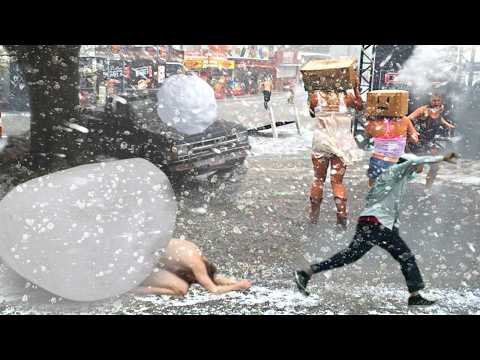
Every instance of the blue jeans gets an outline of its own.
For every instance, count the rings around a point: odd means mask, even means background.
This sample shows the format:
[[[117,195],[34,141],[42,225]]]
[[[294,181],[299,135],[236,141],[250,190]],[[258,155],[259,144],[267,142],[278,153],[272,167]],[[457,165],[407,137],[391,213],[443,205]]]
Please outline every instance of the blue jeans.
[[[392,166],[396,164],[396,162],[392,162],[386,161],[373,157],[371,157],[370,160],[369,167],[367,171],[367,177],[371,179],[375,179],[379,176],[387,169]]]

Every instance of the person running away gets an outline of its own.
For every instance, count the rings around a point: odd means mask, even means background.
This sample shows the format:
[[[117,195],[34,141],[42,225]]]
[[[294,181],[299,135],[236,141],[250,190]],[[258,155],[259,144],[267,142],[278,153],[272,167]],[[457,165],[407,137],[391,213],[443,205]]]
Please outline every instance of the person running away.
[[[410,296],[408,300],[408,305],[431,305],[436,302],[423,298],[419,291],[425,287],[421,274],[412,252],[399,234],[399,217],[401,208],[400,203],[406,192],[408,181],[413,178],[415,172],[420,172],[419,165],[427,163],[438,163],[442,161],[454,163],[457,157],[455,153],[450,153],[445,156],[427,156],[419,157],[413,154],[404,154],[397,165],[390,167],[377,178],[373,187],[369,189],[366,199],[366,206],[360,215],[353,240],[348,247],[322,262],[311,264],[308,268],[295,271],[294,275],[297,287],[304,295],[308,296],[307,285],[313,274],[341,267],[352,263],[360,259],[375,245],[379,246],[388,252],[400,265]]]
[[[264,106],[267,111],[268,109],[268,104],[270,100],[273,86],[272,82],[269,77],[265,78],[261,85],[264,97]]]

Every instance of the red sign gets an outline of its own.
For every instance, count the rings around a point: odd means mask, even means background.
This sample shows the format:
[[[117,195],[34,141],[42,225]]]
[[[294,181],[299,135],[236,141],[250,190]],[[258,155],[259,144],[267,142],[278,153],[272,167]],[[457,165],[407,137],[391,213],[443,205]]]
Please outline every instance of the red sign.
[[[227,45],[208,45],[208,49],[213,53],[219,55],[223,55],[227,54],[229,46]]]
[[[399,73],[395,73],[391,72],[390,73],[386,73],[384,76],[384,83],[386,84],[390,84],[395,82],[395,78],[399,75]]]
[[[298,53],[297,51],[289,50],[280,50],[276,52],[275,61],[277,65],[277,66],[283,64],[298,64]]]

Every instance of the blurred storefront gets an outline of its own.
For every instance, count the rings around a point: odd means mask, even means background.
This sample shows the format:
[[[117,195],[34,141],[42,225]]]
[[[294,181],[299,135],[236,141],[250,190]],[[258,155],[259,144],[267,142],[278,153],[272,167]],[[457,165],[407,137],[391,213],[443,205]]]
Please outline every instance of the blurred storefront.
[[[299,80],[300,74],[300,59],[299,52],[294,50],[282,50],[276,51],[274,61],[276,69],[276,77],[274,86],[277,90],[281,90],[287,87],[295,86]]]
[[[268,46],[254,45],[237,45],[230,47],[230,54],[228,59],[234,61],[235,65],[235,69],[233,79],[234,86],[236,89],[240,88],[243,94],[257,94],[259,91],[260,83],[267,77],[268,77],[275,81],[276,75],[275,67],[271,57],[272,51]]]
[[[167,57],[165,77],[168,77],[180,73],[184,73],[185,69],[184,64],[185,54],[184,50],[174,48],[173,46],[167,46]]]
[[[185,51],[184,65],[187,70],[195,73],[211,85],[215,92],[215,96],[218,98],[222,98],[231,95],[231,85],[235,68],[235,62],[227,58],[228,48],[221,46],[209,45],[209,47]]]
[[[166,76],[167,59],[169,49],[167,45],[100,45],[98,46],[82,46],[80,57],[80,103],[82,107],[100,105],[104,104],[107,96],[138,90],[157,88],[164,80]]]

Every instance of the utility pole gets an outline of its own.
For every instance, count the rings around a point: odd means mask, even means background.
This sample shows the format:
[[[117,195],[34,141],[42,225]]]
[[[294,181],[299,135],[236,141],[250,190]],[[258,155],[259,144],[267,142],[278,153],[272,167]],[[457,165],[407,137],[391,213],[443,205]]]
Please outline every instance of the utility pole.
[[[475,68],[475,64],[476,46],[474,45],[472,45],[471,50],[471,55],[469,64],[468,83],[468,87],[471,91],[473,84]]]

